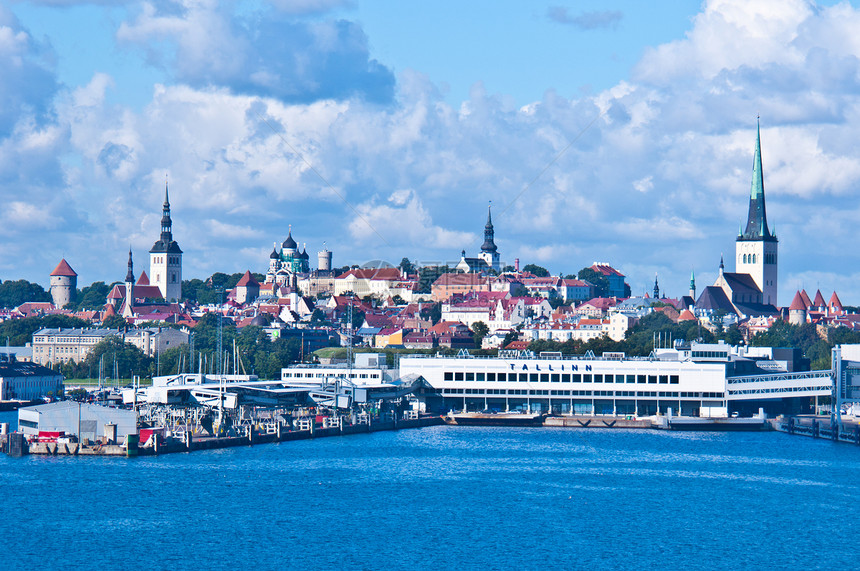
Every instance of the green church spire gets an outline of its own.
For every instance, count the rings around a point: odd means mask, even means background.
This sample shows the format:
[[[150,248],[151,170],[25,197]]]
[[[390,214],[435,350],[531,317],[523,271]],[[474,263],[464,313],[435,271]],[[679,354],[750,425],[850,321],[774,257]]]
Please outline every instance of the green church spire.
[[[765,240],[770,241],[775,239],[768,229],[766,214],[762,162],[761,157],[760,126],[757,118],[757,132],[750,197],[748,221],[745,230],[739,235],[738,240]]]

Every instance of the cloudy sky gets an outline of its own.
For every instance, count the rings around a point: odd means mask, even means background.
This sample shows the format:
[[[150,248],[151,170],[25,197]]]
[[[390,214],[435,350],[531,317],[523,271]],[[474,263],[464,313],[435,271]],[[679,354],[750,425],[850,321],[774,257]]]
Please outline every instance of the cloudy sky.
[[[165,178],[169,178],[175,237],[184,250],[184,277],[205,277],[214,272],[264,271],[273,243],[284,241],[289,228],[312,256],[326,244],[337,266],[374,260],[456,263],[462,249],[475,256],[490,200],[502,261],[541,264],[556,273],[572,273],[594,261],[607,261],[625,273],[635,293],[652,288],[655,272],[668,295],[684,295],[693,269],[700,288],[713,283],[721,253],[733,271],[734,239],[747,213],[757,114],[760,118],[768,218],[780,240],[779,303],[788,304],[795,289],[838,291],[844,303],[860,305],[860,135],[860,3],[792,0],[665,0],[656,4],[632,0],[371,2],[362,0],[10,0],[0,7],[0,280],[25,278],[47,285],[49,273],[63,256],[79,273],[79,285],[123,279],[129,244],[135,252],[137,272],[148,267],[148,250],[157,238]]]

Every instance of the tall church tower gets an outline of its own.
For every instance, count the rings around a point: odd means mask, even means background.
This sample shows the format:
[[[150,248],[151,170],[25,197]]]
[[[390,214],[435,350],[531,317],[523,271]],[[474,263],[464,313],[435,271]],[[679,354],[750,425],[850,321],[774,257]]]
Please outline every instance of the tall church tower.
[[[181,286],[182,278],[182,251],[172,237],[172,222],[170,214],[170,208],[167,183],[165,183],[165,197],[163,205],[163,215],[161,221],[161,233],[160,238],[154,245],[150,251],[150,274],[151,284],[157,286],[166,301],[178,301],[182,296]]]
[[[766,217],[765,199],[761,155],[760,128],[757,122],[757,133],[749,207],[748,221],[745,230],[739,233],[736,243],[736,273],[750,275],[762,291],[762,303],[777,306],[778,241],[776,236],[769,230]]]
[[[488,207],[488,216],[484,231],[484,242],[481,248],[481,252],[478,257],[486,263],[488,267],[500,273],[500,256],[498,252],[497,247],[494,242],[494,229],[491,217],[490,207]]]

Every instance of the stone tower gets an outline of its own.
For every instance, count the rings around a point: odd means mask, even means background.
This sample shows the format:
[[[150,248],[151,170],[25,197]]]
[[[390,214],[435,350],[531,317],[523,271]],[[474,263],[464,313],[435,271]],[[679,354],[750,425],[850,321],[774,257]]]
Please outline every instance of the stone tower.
[[[71,267],[64,258],[63,258],[50,275],[50,292],[53,303],[57,308],[63,308],[68,304],[76,301],[76,288],[77,274]]]
[[[150,251],[150,279],[152,284],[157,286],[166,301],[178,301],[182,296],[182,251],[172,236],[172,224],[167,184],[166,182],[160,238],[154,245]]]
[[[749,206],[748,221],[745,229],[739,233],[736,242],[736,273],[749,274],[762,292],[762,303],[777,306],[778,242],[777,237],[770,230],[767,223],[761,154],[760,129],[757,123],[757,135]]]

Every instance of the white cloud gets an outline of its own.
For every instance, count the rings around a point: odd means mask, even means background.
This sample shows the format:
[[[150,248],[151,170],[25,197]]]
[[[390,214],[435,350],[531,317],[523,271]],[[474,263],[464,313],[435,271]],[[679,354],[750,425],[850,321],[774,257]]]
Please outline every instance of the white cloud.
[[[860,282],[845,279],[860,262],[855,246],[860,187],[860,153],[856,149],[860,103],[860,12],[846,4],[822,8],[806,2],[756,3],[722,0],[708,2],[684,38],[647,51],[632,77],[602,92],[568,99],[548,89],[543,99],[520,108],[476,82],[468,100],[450,106],[430,79],[412,70],[399,76],[396,96],[373,99],[358,93],[385,84],[371,69],[366,37],[354,23],[273,19],[307,45],[257,42],[220,3],[188,1],[172,13],[148,2],[117,33],[123,43],[153,50],[150,57],[173,70],[176,81],[154,86],[151,101],[139,111],[110,101],[113,78],[96,72],[87,84],[59,94],[42,47],[0,7],[0,69],[11,78],[0,112],[0,199],[15,206],[3,216],[6,242],[30,244],[0,251],[0,268],[18,268],[32,279],[48,273],[58,261],[58,244],[64,244],[83,280],[123,277],[125,244],[145,252],[157,236],[165,174],[169,174],[175,234],[186,253],[187,272],[264,270],[271,242],[284,240],[289,225],[312,252],[326,240],[340,265],[372,258],[455,260],[463,248],[473,256],[480,246],[487,202],[492,200],[497,243],[504,260],[536,261],[556,272],[572,272],[598,258],[627,269],[631,285],[652,283],[655,268],[667,290],[686,292],[691,266],[701,278],[714,275],[721,251],[731,260],[737,223],[745,221],[755,141],[755,113],[762,113],[762,147],[769,220],[778,227],[783,272],[781,298],[804,271],[834,279],[845,304],[860,296]],[[279,6],[297,13],[334,6],[326,0]],[[295,56],[273,66],[266,63],[277,48]],[[341,85],[326,84],[345,70],[358,70]],[[176,61],[167,61],[159,41],[175,47]],[[272,27],[260,36],[271,41]],[[325,64],[333,53],[338,64]]]
[[[400,190],[390,195],[385,203],[375,199],[357,206],[357,215],[349,225],[351,235],[371,247],[380,247],[379,241],[384,240],[386,246],[397,246],[405,248],[411,244],[416,245],[427,243],[434,244],[437,248],[456,249],[475,241],[475,236],[470,233],[453,231],[434,224],[432,217],[414,192]]]

